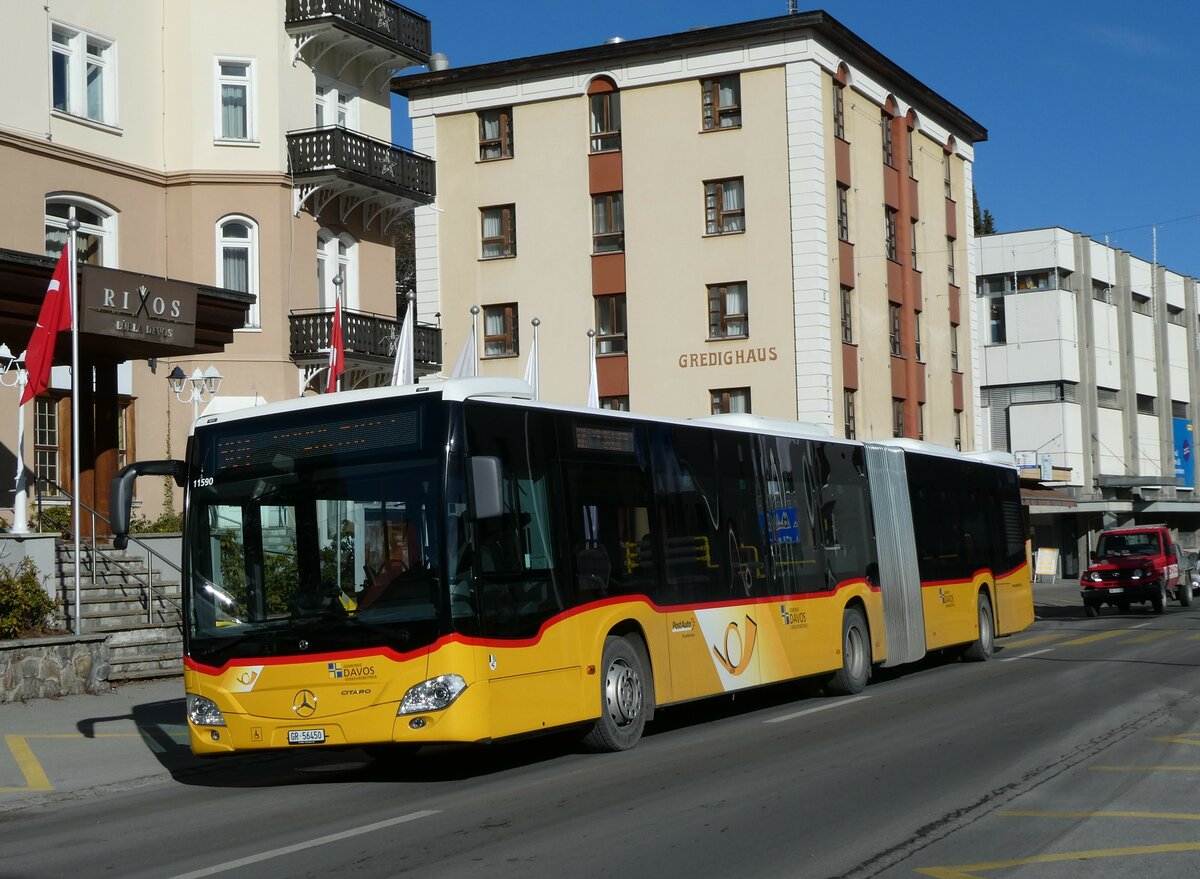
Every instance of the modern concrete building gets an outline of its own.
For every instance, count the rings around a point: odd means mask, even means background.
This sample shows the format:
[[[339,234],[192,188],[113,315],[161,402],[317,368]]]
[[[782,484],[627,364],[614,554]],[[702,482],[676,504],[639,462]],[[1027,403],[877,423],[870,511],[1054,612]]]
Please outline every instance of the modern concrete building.
[[[482,374],[521,376],[537,318],[542,399],[582,405],[588,387],[589,330],[596,333],[601,404],[676,417],[738,410],[816,423],[837,434],[867,438],[909,436],[969,449],[978,447],[974,321],[960,290],[972,288],[972,166],[975,144],[987,137],[984,127],[823,12],[812,12],[461,68],[450,67],[396,79],[392,89],[408,97],[415,149],[436,158],[440,172],[436,206],[416,210],[419,312],[441,312],[446,356],[454,361],[478,306]]]
[[[1194,495],[1195,406],[1200,397],[1200,362],[1197,351],[1197,280],[1060,227],[982,236],[977,239],[977,311],[981,334],[981,400],[987,448],[1013,451],[1030,469],[1046,470],[1043,478],[1054,490],[1030,497],[1037,544],[1061,550],[1061,574],[1073,577],[1085,564],[1097,531],[1106,526],[1139,522],[1168,522],[1185,548],[1197,548],[1200,506]]]
[[[87,375],[95,374],[97,425],[85,442],[85,471],[97,465],[88,502],[106,509],[107,478],[124,459],[181,456],[193,413],[211,403],[207,391],[197,404],[177,402],[166,376],[219,372],[225,378],[212,405],[241,405],[323,391],[334,296],[340,294],[346,314],[347,364],[344,387],[388,382],[397,332],[393,224],[405,212],[434,196],[434,162],[391,144],[390,78],[395,71],[429,60],[429,20],[388,0],[211,0],[201,3],[142,0],[51,0],[7,4],[0,14],[6,38],[0,67],[15,84],[0,114],[0,164],[5,168],[6,210],[0,218],[0,248],[10,252],[0,275],[0,299],[12,302],[19,287],[24,306],[0,310],[0,340],[19,353],[28,339],[53,261],[64,245],[69,216],[80,222],[79,262],[119,273],[83,275],[81,293]],[[69,489],[68,370],[57,366],[51,389],[30,405],[24,459],[37,475]],[[185,282],[198,309],[155,345],[108,325],[87,327],[91,312],[122,317],[95,297],[107,286],[133,297],[129,322],[167,278]],[[438,334],[428,327],[417,334],[418,358],[434,369]],[[0,438],[9,463],[17,441],[13,418],[4,418]],[[0,410],[15,412],[17,390],[0,391]],[[220,304],[238,314],[206,330]],[[163,499],[147,494],[143,513],[155,516]],[[11,484],[3,484],[0,506],[7,506]]]

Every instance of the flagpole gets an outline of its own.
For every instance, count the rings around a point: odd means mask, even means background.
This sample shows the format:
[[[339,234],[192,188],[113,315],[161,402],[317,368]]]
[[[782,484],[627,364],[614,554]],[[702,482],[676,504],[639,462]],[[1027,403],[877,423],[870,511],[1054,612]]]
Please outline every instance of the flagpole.
[[[471,336],[474,343],[471,355],[473,359],[473,376],[479,376],[478,336],[476,332],[477,326],[477,317],[482,309],[477,305],[471,305],[470,312],[472,316]]]
[[[340,314],[340,293],[343,280],[340,272],[331,280],[334,286],[335,298],[335,308]],[[336,391],[340,392],[342,388],[342,384],[341,373],[339,372],[336,378]],[[339,331],[343,333],[343,346],[344,344],[344,328]]]
[[[78,345],[79,331],[77,285],[77,231],[80,226],[72,208],[67,224],[69,256],[68,283],[68,296],[71,312],[71,365],[72,385],[71,406],[72,416],[71,431],[72,451],[73,539],[74,561],[74,634],[82,635],[81,604],[81,574],[80,433],[79,403],[82,381],[79,368]]]

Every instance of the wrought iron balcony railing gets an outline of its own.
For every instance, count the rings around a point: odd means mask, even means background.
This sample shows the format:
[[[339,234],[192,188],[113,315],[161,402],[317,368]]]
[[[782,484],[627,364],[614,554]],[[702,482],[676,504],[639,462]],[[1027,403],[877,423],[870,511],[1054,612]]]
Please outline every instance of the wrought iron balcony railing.
[[[412,202],[412,206],[431,203],[436,193],[434,159],[341,127],[328,126],[308,130],[289,132],[287,136],[290,171],[298,183],[316,183],[331,177],[374,189]]]
[[[427,64],[431,51],[431,27],[429,19],[390,0],[286,0],[285,26],[291,33],[304,33],[318,28],[329,27],[347,36],[387,50],[409,63],[395,63],[395,67]]]
[[[342,309],[343,343],[348,362],[355,359],[378,364],[391,363],[402,324],[394,318],[376,314]],[[290,357],[294,362],[313,361],[327,358],[331,343],[333,310],[293,310],[289,315]],[[435,369],[441,366],[441,328],[418,323],[414,328],[414,360],[417,365]]]

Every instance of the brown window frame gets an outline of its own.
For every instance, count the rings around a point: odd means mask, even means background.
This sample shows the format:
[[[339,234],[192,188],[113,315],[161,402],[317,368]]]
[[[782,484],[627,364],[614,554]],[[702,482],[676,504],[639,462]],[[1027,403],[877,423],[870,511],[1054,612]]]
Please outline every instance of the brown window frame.
[[[500,205],[493,205],[480,208],[481,222],[481,260],[513,258],[517,255],[515,229],[515,203]],[[488,212],[500,211],[501,235],[487,237],[485,228]],[[501,253],[487,254],[488,245],[499,245]]]
[[[959,351],[959,342],[958,337],[959,325],[951,323],[950,328],[950,358],[952,371],[956,372],[960,372]]]
[[[727,388],[710,389],[710,406],[711,414],[730,414],[732,411],[730,407],[734,394],[744,394],[746,407],[741,414],[751,414],[751,387],[733,387]]]
[[[723,76],[700,79],[701,95],[702,131],[710,131],[740,128],[742,123],[740,95],[740,74],[735,73]],[[721,84],[728,79],[733,81],[734,104],[722,105],[720,101]],[[729,124],[721,124],[727,119],[733,119]]]
[[[614,411],[630,411],[629,406],[629,395],[614,395],[610,396],[599,397],[599,408]]]
[[[844,99],[845,85],[835,80],[833,83],[833,110],[834,132],[835,136],[844,141],[846,140],[845,133],[845,104]]]
[[[592,196],[593,254],[624,252],[625,235],[623,213],[623,192],[602,193]],[[599,231],[597,220],[603,216],[607,229]]]
[[[510,159],[514,157],[512,117],[512,107],[505,107],[489,110],[479,111],[478,115],[479,131],[479,161],[483,162]],[[484,126],[486,121],[485,117],[491,114],[496,114],[499,125],[498,137],[490,138],[486,136]],[[498,155],[484,155],[489,148],[493,148],[498,151]]]
[[[892,356],[903,356],[902,343],[901,306],[894,303],[889,303],[889,322],[890,352]]]
[[[844,388],[843,395],[844,419],[844,432],[847,439],[856,439],[856,400],[855,398],[856,390],[851,388]]]
[[[626,354],[628,350],[628,323],[626,299],[626,293],[595,296],[596,351],[598,356],[617,354]],[[607,326],[610,331],[606,332],[601,328],[606,327],[605,316],[608,320]]]
[[[895,149],[893,125],[892,125],[894,118],[885,111],[881,113],[881,127],[882,149],[883,161],[887,166],[895,168]]]
[[[591,153],[613,152],[621,150],[620,92],[615,90],[589,93],[589,141]]]
[[[746,230],[745,207],[745,186],[744,177],[731,177],[704,181],[705,228],[707,237],[732,234],[743,234]],[[742,207],[726,209],[725,204],[725,193],[727,185],[736,182],[741,195]],[[726,228],[727,219],[740,220],[741,228]]]
[[[709,320],[709,331],[708,340],[713,341],[732,339],[743,339],[749,337],[749,327],[748,284],[744,281],[724,282],[707,285],[707,296]],[[741,287],[745,311],[741,313],[728,312],[728,299],[730,288]],[[736,324],[741,324],[742,328],[740,332],[729,328]]]
[[[34,417],[34,473],[37,480],[45,479],[43,494],[56,497],[59,493],[56,483],[68,491],[72,490],[69,484],[69,466],[64,473],[64,462],[69,461],[70,453],[69,446],[70,440],[69,423],[69,408],[63,405],[66,398],[39,396],[35,398]]]
[[[947,236],[947,252],[948,256],[947,261],[948,283],[952,286],[958,286],[957,281],[957,274],[955,254],[954,250],[956,241],[954,238]]]
[[[496,359],[519,356],[518,319],[518,303],[510,302],[482,306],[484,332],[483,359]],[[504,330],[500,333],[488,333],[487,328],[489,314],[497,310],[501,309],[504,322]],[[489,345],[502,345],[502,350],[494,352],[489,352]]]
[[[892,397],[893,421],[893,437],[905,437],[904,412],[905,401],[901,398]]]
[[[848,206],[849,196],[849,186],[838,183],[837,186],[837,217],[838,239],[850,244],[849,227],[849,210]]]
[[[853,311],[853,298],[854,288],[847,285],[841,285],[841,317],[842,339],[843,343],[854,343]]]
[[[898,223],[898,211],[892,207],[885,206],[885,245],[887,258],[894,262],[898,262],[898,242],[897,237],[898,233],[897,229]]]

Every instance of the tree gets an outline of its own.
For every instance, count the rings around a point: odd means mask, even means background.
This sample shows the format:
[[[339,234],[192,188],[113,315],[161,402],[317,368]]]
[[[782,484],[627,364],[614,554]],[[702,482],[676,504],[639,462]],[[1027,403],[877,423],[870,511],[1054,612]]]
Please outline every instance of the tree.
[[[996,230],[994,217],[989,210],[985,209],[981,211],[979,201],[974,186],[972,190],[973,202],[973,209],[974,227],[976,235],[995,234]]]
[[[404,318],[407,307],[407,293],[416,291],[416,271],[414,215],[410,209],[396,223],[394,227],[396,294],[397,319]]]

